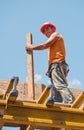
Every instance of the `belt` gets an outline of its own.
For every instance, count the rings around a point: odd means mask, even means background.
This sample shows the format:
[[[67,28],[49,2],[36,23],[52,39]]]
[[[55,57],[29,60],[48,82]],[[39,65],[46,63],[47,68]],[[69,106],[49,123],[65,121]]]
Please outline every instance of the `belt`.
[[[55,62],[50,64],[49,66],[56,64],[64,64],[64,63],[68,65],[65,61],[61,61],[63,62]]]

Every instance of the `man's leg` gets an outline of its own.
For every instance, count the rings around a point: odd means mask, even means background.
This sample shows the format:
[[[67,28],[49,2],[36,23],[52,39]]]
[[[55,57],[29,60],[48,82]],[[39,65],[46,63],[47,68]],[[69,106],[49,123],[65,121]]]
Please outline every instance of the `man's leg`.
[[[50,95],[50,96],[47,101],[47,105],[49,102],[50,104],[56,102],[62,102],[62,98],[59,91],[57,91],[55,87],[52,85],[51,84]]]
[[[72,96],[70,92],[63,79],[62,76],[59,66],[55,66],[57,67],[53,69],[51,75],[52,82],[54,86],[57,90],[58,91],[59,91],[62,97],[62,102],[65,103],[71,103],[72,101]],[[65,69],[66,69],[66,68],[65,67]],[[64,71],[65,71],[65,70],[64,69]]]

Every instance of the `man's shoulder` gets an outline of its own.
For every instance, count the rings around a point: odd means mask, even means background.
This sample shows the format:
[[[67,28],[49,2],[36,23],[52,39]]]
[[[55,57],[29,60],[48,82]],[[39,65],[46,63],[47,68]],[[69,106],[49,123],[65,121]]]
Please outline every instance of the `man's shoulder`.
[[[52,36],[57,37],[62,37],[62,35],[60,33],[56,32],[55,31],[52,35]]]

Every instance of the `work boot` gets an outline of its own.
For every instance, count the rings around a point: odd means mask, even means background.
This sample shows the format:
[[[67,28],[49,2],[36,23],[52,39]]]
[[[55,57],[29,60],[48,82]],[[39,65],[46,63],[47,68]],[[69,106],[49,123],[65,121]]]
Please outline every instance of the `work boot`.
[[[51,97],[48,98],[47,103],[48,104],[54,104],[54,102],[62,102],[62,98],[59,92],[60,91],[57,91],[55,87],[52,85],[50,89],[51,91]]]
[[[54,104],[54,100],[55,102],[54,97],[54,92],[53,94],[54,90],[52,84],[50,89],[51,91],[51,97],[48,98],[47,103],[48,104]]]
[[[55,98],[51,97],[49,99],[48,97],[47,104],[54,104],[54,99]]]

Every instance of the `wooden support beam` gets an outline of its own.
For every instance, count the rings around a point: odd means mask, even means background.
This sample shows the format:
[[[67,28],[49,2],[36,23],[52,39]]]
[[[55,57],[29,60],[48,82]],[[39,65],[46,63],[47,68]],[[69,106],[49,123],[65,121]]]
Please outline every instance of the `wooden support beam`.
[[[9,101],[10,102],[14,103],[16,100],[18,95],[18,91],[16,90],[17,91],[12,91],[12,92],[8,94],[6,99],[8,104]]]
[[[20,125],[20,130],[27,130],[28,126],[29,125],[22,125],[21,127]]]
[[[35,127],[31,125],[30,124],[26,130],[34,130]]]
[[[17,91],[16,87],[18,83],[19,79],[18,77],[13,77],[10,81],[7,87],[5,94],[4,94],[2,99],[6,99],[6,109],[8,106],[8,102],[10,102],[10,100],[13,104],[16,100],[18,95],[18,91]]]
[[[44,105],[40,104],[29,103],[25,102],[17,102],[17,101],[13,104],[9,103],[8,106],[9,106],[7,110],[6,109],[3,117],[4,122],[7,123],[19,125],[31,125],[36,126],[40,127],[39,126],[47,127],[64,128],[68,128],[79,129],[84,130],[84,111],[76,108],[61,107],[59,106],[60,107],[52,106],[48,107]],[[4,108],[4,105],[6,105],[6,101],[0,100],[0,109]]]
[[[22,125],[21,127],[20,125],[20,130],[34,130],[35,127],[30,125]]]
[[[40,104],[46,104],[46,101],[49,96],[50,92],[50,87],[46,88],[45,88],[38,100],[37,103]]]
[[[81,92],[80,94],[76,99],[71,106],[72,107],[76,108],[80,108],[80,109],[84,110],[84,92]]]
[[[12,90],[14,82],[14,81],[13,77],[9,82],[9,83],[5,92],[5,94],[4,94],[2,99],[6,99],[6,95]]]
[[[77,129],[69,128],[65,128],[62,130],[81,130],[81,128],[79,129],[75,128]]]
[[[0,130],[2,130],[2,129],[4,125],[3,117],[4,113],[4,110],[2,108],[0,111]]]
[[[5,94],[0,94],[0,99],[2,99],[4,95]]]
[[[2,130],[2,129],[4,125],[4,124],[0,119],[0,130]]]
[[[4,122],[0,119],[0,130],[2,130],[3,126],[4,126]]]
[[[13,99],[13,101],[17,99],[16,98],[18,95],[18,91],[16,89],[17,83],[18,85],[19,78],[17,77],[13,77],[10,81],[5,92],[5,94],[4,94],[2,99],[6,99],[8,95],[12,98],[12,99],[9,100],[12,100]]]
[[[34,80],[34,72],[33,59],[33,52],[32,51],[28,51],[27,56],[27,64],[28,78],[28,99],[35,99],[35,93]],[[27,45],[31,45],[32,43],[32,34],[31,33],[27,33],[26,40],[27,38],[26,43]]]

